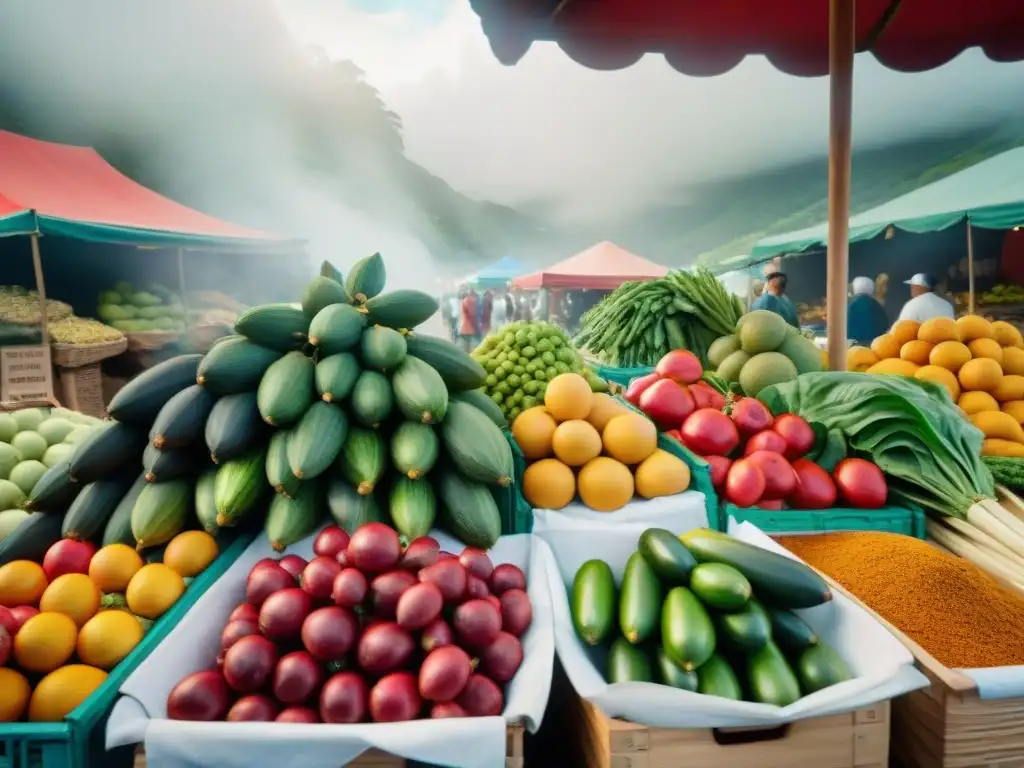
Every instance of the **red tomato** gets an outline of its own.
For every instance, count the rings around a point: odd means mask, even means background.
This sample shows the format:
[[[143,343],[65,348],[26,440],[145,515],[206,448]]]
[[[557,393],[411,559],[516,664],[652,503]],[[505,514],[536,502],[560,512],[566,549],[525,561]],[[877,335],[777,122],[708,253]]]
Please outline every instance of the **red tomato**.
[[[787,447],[784,455],[791,460],[805,456],[813,448],[815,441],[814,431],[805,420],[794,414],[783,414],[775,419],[772,429],[785,439]]]
[[[700,381],[703,374],[702,367],[699,360],[693,353],[686,350],[673,350],[663,356],[656,366],[656,372],[664,378],[670,378],[682,384],[690,384]]]
[[[748,459],[739,459],[733,463],[729,469],[725,484],[725,498],[730,502],[739,507],[751,507],[759,502],[765,489],[765,476],[759,467]]]
[[[746,459],[759,467],[764,475],[765,479],[765,489],[762,495],[762,500],[772,501],[785,499],[793,492],[796,486],[796,476],[792,467],[783,456],[775,452],[760,450],[747,455]]]
[[[719,410],[707,408],[694,411],[680,427],[680,434],[685,445],[700,456],[715,455],[728,455],[739,445],[739,435],[731,419]]]
[[[694,400],[687,388],[670,379],[663,378],[647,387],[639,397],[637,404],[640,409],[657,424],[660,429],[675,428],[679,427],[690,414],[694,412],[695,408]]]
[[[717,455],[710,455],[703,458],[709,463],[712,484],[715,490],[720,491],[726,479],[729,470],[733,461],[726,457]]]
[[[688,387],[689,391],[693,398],[697,409],[714,407],[712,394],[714,391],[705,382],[701,381]]]
[[[641,394],[651,385],[660,380],[660,375],[656,373],[652,373],[644,376],[635,378],[631,380],[624,394],[624,398],[633,405],[637,405]]]
[[[753,453],[759,451],[768,451],[780,454],[784,454],[787,447],[785,440],[778,434],[771,430],[767,430],[753,435],[748,441],[745,448],[745,455],[748,456]]]
[[[742,436],[749,437],[770,429],[773,423],[773,416],[766,406],[755,398],[744,398],[734,402],[730,415]]]
[[[794,509],[827,509],[834,506],[837,494],[836,487],[830,475],[821,467],[809,459],[802,458],[794,461],[792,465],[796,475],[796,486],[788,501]]]
[[[840,496],[844,502],[855,508],[870,509],[878,509],[885,505],[888,491],[886,481],[882,472],[876,465],[863,459],[849,458],[840,462],[835,469],[833,476]]]

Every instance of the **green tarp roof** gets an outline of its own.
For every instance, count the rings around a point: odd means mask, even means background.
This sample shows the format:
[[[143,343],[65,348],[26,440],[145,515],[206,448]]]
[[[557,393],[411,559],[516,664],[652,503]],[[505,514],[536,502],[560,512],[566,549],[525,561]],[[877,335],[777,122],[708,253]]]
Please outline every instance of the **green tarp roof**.
[[[969,219],[972,226],[989,229],[1010,229],[1024,224],[1024,146],[997,155],[931,184],[922,187],[850,218],[850,243],[869,239],[883,233],[890,225],[912,233],[923,233],[939,231]],[[764,238],[755,244],[747,264],[763,262],[775,255],[825,247],[827,240],[827,222],[806,229]],[[728,266],[734,270],[744,265],[736,263]],[[714,269],[717,273],[725,264],[720,262]]]

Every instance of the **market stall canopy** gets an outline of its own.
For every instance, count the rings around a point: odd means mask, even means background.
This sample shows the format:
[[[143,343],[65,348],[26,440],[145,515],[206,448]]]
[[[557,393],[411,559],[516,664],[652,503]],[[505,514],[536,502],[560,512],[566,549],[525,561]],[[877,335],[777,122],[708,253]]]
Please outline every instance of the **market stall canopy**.
[[[997,155],[959,172],[850,218],[849,239],[850,243],[870,239],[882,233],[890,226],[917,234],[944,230],[967,219],[972,227],[1001,230],[1024,225],[1024,146]],[[826,246],[828,231],[827,222],[813,227],[762,239],[754,246],[748,264],[758,263],[780,253],[793,253]]]
[[[788,0],[772,2],[761,0],[601,0],[470,0],[498,61],[513,66],[526,54],[534,41],[554,41],[576,62],[593,69],[612,70],[631,66],[647,52],[662,53],[673,68],[689,76],[712,76],[727,72],[751,54],[765,55],[778,70],[797,76],[822,76],[829,72],[828,3],[821,0]],[[910,73],[932,69],[947,63],[968,48],[978,46],[993,60],[1006,62],[1024,59],[1024,3],[1002,0],[857,0],[855,29],[858,51],[870,51],[885,67]]]
[[[540,271],[517,278],[512,281],[515,288],[528,290],[546,288],[613,290],[624,282],[653,280],[665,276],[668,272],[667,268],[631,253],[608,241],[604,241],[564,261]]]
[[[166,198],[126,177],[110,165],[92,148],[71,146],[42,141],[0,130],[0,236],[36,233],[69,237],[81,240],[153,247],[180,247],[216,250],[266,251],[302,248],[302,242],[222,221]]]
[[[469,278],[466,282],[483,287],[499,287],[505,285],[526,271],[526,266],[512,257],[504,257]]]

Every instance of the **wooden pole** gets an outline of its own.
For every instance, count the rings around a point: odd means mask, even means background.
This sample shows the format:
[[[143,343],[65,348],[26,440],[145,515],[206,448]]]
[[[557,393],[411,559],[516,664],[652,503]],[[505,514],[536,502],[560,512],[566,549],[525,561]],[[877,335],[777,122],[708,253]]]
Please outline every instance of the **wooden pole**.
[[[827,257],[827,313],[829,364],[830,370],[841,371],[846,369],[848,287],[849,279],[848,252],[851,154],[853,67],[855,48],[855,0],[830,0],[829,27],[830,107],[830,138],[829,145],[828,208],[829,215]]]
[[[972,225],[968,217],[966,223],[967,256],[968,262],[969,297],[968,308],[969,314],[974,314],[976,309],[975,286],[975,272]]]
[[[49,342],[48,337],[48,323],[46,293],[39,244],[39,237],[38,233],[31,233],[30,239],[34,272],[40,299],[41,325],[41,343],[46,346]]]
[[[186,285],[183,258],[184,248],[178,248],[177,259],[179,282],[179,288],[181,295],[182,304],[185,315],[184,322],[187,324],[189,320],[188,313],[187,286]]]

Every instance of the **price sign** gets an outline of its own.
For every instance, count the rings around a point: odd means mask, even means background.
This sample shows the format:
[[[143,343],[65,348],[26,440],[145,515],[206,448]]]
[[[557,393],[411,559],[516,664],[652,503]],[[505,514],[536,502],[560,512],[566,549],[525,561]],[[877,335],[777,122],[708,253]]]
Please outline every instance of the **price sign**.
[[[35,345],[0,347],[0,396],[3,402],[18,402],[26,400],[45,400],[53,397],[53,386],[50,347],[46,345]]]

